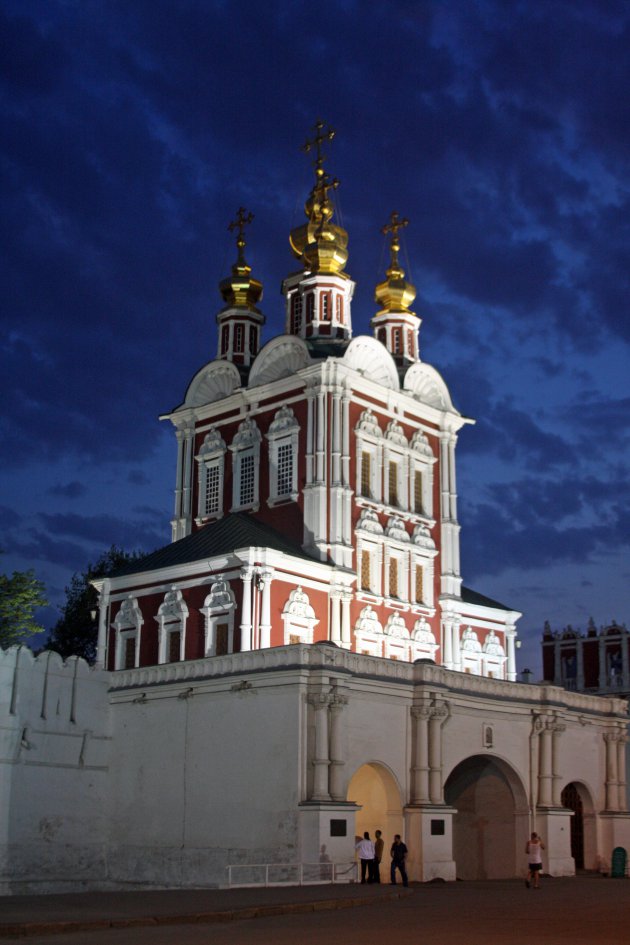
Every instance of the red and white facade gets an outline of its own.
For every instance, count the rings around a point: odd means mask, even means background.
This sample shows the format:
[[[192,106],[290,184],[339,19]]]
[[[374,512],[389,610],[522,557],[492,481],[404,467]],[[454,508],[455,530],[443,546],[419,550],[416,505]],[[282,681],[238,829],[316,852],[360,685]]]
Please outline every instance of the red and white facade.
[[[458,432],[467,421],[455,408],[441,375],[418,357],[418,318],[402,303],[396,312],[396,291],[387,296],[388,305],[372,321],[374,336],[352,336],[351,305],[354,283],[343,269],[346,233],[331,225],[331,241],[342,248],[336,255],[316,253],[318,232],[305,249],[293,235],[292,244],[304,267],[284,279],[285,333],[257,349],[262,317],[255,305],[263,288],[250,277],[239,242],[238,292],[225,279],[220,288],[229,305],[219,313],[218,356],[194,375],[181,405],[164,417],[174,425],[178,451],[171,550],[149,556],[136,573],[109,579],[102,584],[99,663],[110,670],[297,643],[328,641],[348,650],[405,661],[429,658],[445,668],[514,681],[516,622],[520,614],[461,587],[455,454]],[[213,555],[197,557],[191,537],[235,514],[268,527],[284,539],[283,545],[220,542]],[[398,321],[415,336],[400,355],[395,342]],[[396,287],[404,283],[402,270],[395,269]]]

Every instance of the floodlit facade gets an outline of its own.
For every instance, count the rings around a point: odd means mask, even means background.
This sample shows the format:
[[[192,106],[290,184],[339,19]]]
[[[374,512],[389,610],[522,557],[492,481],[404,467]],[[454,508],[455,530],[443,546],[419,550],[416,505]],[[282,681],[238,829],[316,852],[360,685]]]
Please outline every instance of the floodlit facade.
[[[594,869],[630,837],[625,780],[625,702],[516,683],[516,611],[463,585],[460,569],[455,444],[466,419],[458,412],[439,373],[420,358],[418,317],[410,308],[416,293],[399,264],[400,232],[408,222],[393,214],[387,226],[391,262],[378,288],[370,335],[354,335],[347,232],[333,222],[333,181],[325,170],[322,146],[331,137],[318,122],[313,143],[315,180],[305,206],[306,222],[289,234],[298,268],[282,282],[285,333],[262,345],[261,287],[245,258],[245,228],[252,218],[241,208],[235,221],[237,260],[221,288],[216,357],[196,372],[180,405],[168,413],[178,444],[172,542],[124,571],[97,582],[100,598],[97,667],[13,648],[0,658],[4,743],[3,890],[115,885],[219,885],[271,864],[284,872],[297,868],[344,880],[353,879],[354,837],[365,830],[402,834],[410,851],[410,876],[417,880],[515,876],[524,871],[524,839],[534,826],[547,840],[546,869],[559,876],[574,873],[577,856]],[[570,824],[578,815],[561,800],[568,785],[582,800],[582,852],[572,848]]]

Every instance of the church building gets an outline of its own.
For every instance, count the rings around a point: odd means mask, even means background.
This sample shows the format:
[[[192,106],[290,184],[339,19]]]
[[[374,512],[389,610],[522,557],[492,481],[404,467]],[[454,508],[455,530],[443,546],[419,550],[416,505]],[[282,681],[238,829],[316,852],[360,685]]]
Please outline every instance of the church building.
[[[312,143],[314,182],[305,204],[305,222],[289,234],[296,267],[283,280],[284,333],[263,344],[262,288],[245,257],[245,231],[253,216],[241,207],[230,229],[236,236],[236,262],[220,286],[216,356],[197,370],[180,404],[163,417],[173,425],[178,446],[171,543],[110,577],[99,579],[99,628],[97,666],[14,648],[0,654],[0,891],[223,885],[279,879],[355,881],[355,836],[381,828],[388,844],[400,832],[408,848],[411,880],[504,878],[525,875],[525,838],[536,828],[546,842],[544,869],[553,875],[572,875],[577,867],[600,868],[616,846],[630,847],[630,820],[626,798],[626,703],[612,694],[602,697],[516,681],[516,626],[520,613],[461,583],[455,451],[460,429],[471,422],[456,410],[441,374],[420,357],[419,316],[410,309],[416,294],[399,261],[401,231],[408,222],[394,212],[386,226],[390,257],[367,334],[353,332],[353,282],[348,272],[348,233],[334,221],[334,181],[325,168],[324,146],[333,136],[318,121]]]

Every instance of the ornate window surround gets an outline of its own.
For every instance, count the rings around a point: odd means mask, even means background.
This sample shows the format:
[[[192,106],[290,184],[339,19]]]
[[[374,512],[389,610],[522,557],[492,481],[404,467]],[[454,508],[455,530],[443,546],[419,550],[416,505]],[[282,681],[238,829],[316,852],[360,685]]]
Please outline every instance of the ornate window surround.
[[[216,427],[212,427],[205,437],[201,448],[195,459],[198,464],[198,514],[196,520],[197,524],[223,517],[223,495],[224,489],[226,445]],[[218,469],[218,498],[216,511],[210,512],[206,511],[209,483],[210,469]]]
[[[383,629],[374,610],[368,604],[360,613],[354,629],[356,648],[356,652],[361,653],[366,652],[370,655],[382,657],[383,641]]]
[[[384,650],[384,656],[391,659],[401,659],[408,662],[410,659],[410,634],[401,615],[397,613],[393,613],[388,619],[384,629],[384,638],[383,642]]]
[[[115,670],[124,669],[124,660],[125,644],[128,639],[135,638],[135,668],[140,666],[140,652],[141,630],[144,621],[136,597],[130,596],[123,601],[113,622],[115,630]]]
[[[248,509],[257,511],[259,507],[260,450],[261,434],[257,425],[251,417],[246,417],[241,423],[229,447],[233,455],[233,485],[232,512]],[[241,483],[243,460],[249,456],[253,456],[253,498],[251,502],[241,503]]]
[[[266,435],[268,441],[269,465],[269,496],[266,504],[271,506],[290,501],[298,501],[297,469],[300,426],[291,408],[285,405],[277,411]],[[278,472],[280,448],[287,445],[291,446],[291,486],[289,491],[280,493]]]
[[[228,623],[228,644],[227,649],[228,653],[234,653],[234,626],[236,603],[234,595],[228,582],[218,579],[211,584],[209,593],[204,600],[204,604],[200,611],[205,617],[204,656],[216,656],[217,633],[216,629],[218,625]]]
[[[383,434],[376,417],[370,408],[366,408],[361,415],[355,427],[355,431],[357,443],[356,458],[356,494],[359,504],[370,501],[381,504],[382,488],[382,442]],[[371,456],[370,467],[370,496],[365,496],[362,491],[362,459],[363,453],[367,453]]]
[[[461,667],[463,672],[469,671],[473,674],[478,675],[482,675],[482,648],[477,634],[473,628],[469,626],[462,633],[460,646],[461,658]]]
[[[284,626],[284,645],[289,645],[292,636],[299,636],[300,642],[308,644],[313,643],[314,629],[319,623],[308,597],[300,585],[291,591],[282,611],[282,619]]]
[[[183,660],[185,656],[186,622],[189,612],[181,591],[174,586],[166,594],[155,619],[158,623],[158,663],[162,664],[168,662],[169,648],[169,635],[174,632],[180,632],[180,646],[179,661]]]
[[[434,635],[428,623],[424,617],[420,617],[415,623],[411,636],[411,644],[412,658],[415,659],[427,658],[435,660],[436,653],[439,648]]]

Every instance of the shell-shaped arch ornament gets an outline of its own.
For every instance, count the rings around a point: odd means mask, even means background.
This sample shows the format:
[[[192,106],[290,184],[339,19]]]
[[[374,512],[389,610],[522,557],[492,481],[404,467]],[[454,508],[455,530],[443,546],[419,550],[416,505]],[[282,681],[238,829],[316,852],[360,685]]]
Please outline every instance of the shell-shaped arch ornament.
[[[241,386],[241,378],[238,370],[232,362],[221,360],[215,360],[205,365],[193,378],[187,390],[183,406],[190,407],[197,407],[209,404],[230,396],[235,390]]]
[[[369,336],[358,336],[351,341],[343,357],[344,363],[349,367],[368,379],[389,389],[400,390],[398,375],[394,360],[382,343]]]
[[[302,339],[292,335],[283,335],[269,341],[259,353],[254,362],[249,377],[248,387],[253,388],[289,376],[306,367],[312,362],[306,344]]]
[[[406,373],[403,382],[403,389],[408,392],[418,401],[441,410],[446,410],[458,414],[458,411],[454,408],[447,385],[437,370],[431,366],[422,362],[418,362],[412,365]]]

